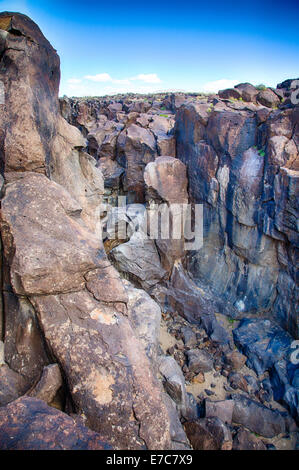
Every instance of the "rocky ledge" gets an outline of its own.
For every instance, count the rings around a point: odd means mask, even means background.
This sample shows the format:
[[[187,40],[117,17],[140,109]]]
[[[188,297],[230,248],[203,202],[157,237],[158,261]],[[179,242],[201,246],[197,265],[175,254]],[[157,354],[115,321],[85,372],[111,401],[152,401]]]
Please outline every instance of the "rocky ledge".
[[[0,79],[4,87],[4,104],[0,104],[1,206],[1,237],[2,241],[0,339],[0,449],[295,449],[298,443],[299,403],[299,370],[295,338],[299,338],[297,277],[298,233],[299,108],[293,98],[293,79],[272,88],[259,89],[247,83],[207,96],[196,94],[119,95],[114,97],[58,98],[60,72],[59,57],[36,24],[24,15],[6,12],[0,14]],[[203,246],[198,250],[187,250],[184,239],[149,238],[145,221],[157,203],[183,205],[189,203],[203,205]],[[127,229],[124,239],[111,233],[110,218]],[[119,196],[127,198],[122,211],[116,210]],[[110,205],[110,212],[103,212],[103,204]]]

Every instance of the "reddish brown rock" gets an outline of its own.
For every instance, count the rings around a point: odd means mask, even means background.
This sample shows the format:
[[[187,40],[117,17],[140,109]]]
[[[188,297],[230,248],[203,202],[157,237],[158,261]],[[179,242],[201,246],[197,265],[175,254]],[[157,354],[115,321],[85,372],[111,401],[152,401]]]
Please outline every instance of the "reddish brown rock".
[[[232,437],[230,431],[218,417],[211,417],[209,418],[203,418],[196,421],[190,421],[185,424],[185,430],[188,438],[194,450],[232,450]]]
[[[18,297],[12,292],[5,291],[3,294],[5,314],[5,333],[4,338],[5,342],[4,346],[5,360],[12,369],[25,377],[31,386],[40,376],[44,366],[50,363],[46,346],[40,330],[36,314],[32,305],[24,296]]]
[[[94,432],[85,427],[64,413],[48,406],[41,400],[29,397],[23,397],[0,409],[0,450],[109,450],[111,447],[108,442],[103,439],[100,434]]]

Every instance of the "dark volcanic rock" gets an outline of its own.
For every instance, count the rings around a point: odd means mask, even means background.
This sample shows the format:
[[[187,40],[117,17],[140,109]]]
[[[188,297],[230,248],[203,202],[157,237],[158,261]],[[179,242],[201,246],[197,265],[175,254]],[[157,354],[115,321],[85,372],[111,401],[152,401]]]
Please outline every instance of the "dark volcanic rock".
[[[257,96],[257,101],[261,104],[267,107],[271,108],[276,107],[279,105],[280,101],[279,97],[270,89],[269,88],[265,90],[259,92]]]
[[[112,449],[108,442],[103,439],[100,434],[91,431],[64,413],[48,406],[41,400],[35,398],[23,397],[0,409],[0,450],[107,450]]]
[[[255,101],[258,91],[254,86],[249,83],[242,83],[235,86],[235,87],[241,94],[242,99],[247,102],[250,102]]]
[[[230,432],[221,420],[217,417],[211,417],[209,418],[203,418],[196,421],[186,422],[185,427],[186,433],[192,445],[193,449],[198,450],[231,450],[232,446],[232,438]]]
[[[285,421],[281,414],[277,411],[274,411],[266,407],[255,401],[249,399],[242,395],[232,395],[232,399],[234,400],[233,419],[234,423],[242,425],[249,429],[249,430],[267,438],[271,438],[277,435],[285,432]]]
[[[292,340],[291,336],[281,328],[268,320],[250,319],[243,319],[237,328],[233,330],[234,340],[236,344],[247,357],[248,359],[248,363],[256,372],[259,375],[270,369],[281,359],[288,357]]]
[[[267,450],[267,448],[265,444],[259,439],[258,438],[248,431],[244,429],[240,429],[237,433],[233,440],[233,450]]]
[[[295,222],[298,212],[298,173],[296,169],[298,162],[298,108],[274,111],[260,106],[246,107],[234,110],[222,103],[213,104],[187,103],[179,109],[176,116],[175,133],[177,141],[177,156],[186,164],[189,183],[189,196],[197,203],[203,203],[203,246],[200,251],[187,253],[185,266],[197,286],[207,291],[208,287],[221,304],[219,311],[226,312],[229,307],[231,317],[273,310],[276,321],[296,337],[298,336],[298,313],[295,307],[298,294],[293,260],[297,257],[298,233]],[[275,102],[280,99],[270,90]]]

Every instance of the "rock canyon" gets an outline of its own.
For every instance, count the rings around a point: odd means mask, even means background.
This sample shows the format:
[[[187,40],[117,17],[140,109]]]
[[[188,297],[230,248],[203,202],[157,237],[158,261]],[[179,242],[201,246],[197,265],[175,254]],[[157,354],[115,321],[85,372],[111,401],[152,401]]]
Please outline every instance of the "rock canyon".
[[[0,449],[173,450],[258,450],[299,448],[299,368],[298,263],[299,105],[292,99],[294,79],[260,90],[247,82],[213,95],[174,93],[77,98],[59,97],[60,58],[36,24],[22,13],[0,13],[0,81],[5,89],[0,111],[1,215],[0,405]],[[188,249],[183,238],[169,239],[148,237],[148,220],[158,207],[202,207],[202,247]],[[124,238],[111,233],[111,218],[126,229]],[[120,212],[118,205],[119,198],[125,201]]]

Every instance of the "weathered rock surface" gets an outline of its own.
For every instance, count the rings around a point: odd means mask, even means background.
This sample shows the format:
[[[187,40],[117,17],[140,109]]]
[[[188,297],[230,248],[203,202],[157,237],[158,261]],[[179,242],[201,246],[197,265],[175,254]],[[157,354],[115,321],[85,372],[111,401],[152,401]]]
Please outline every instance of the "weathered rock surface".
[[[129,282],[124,280],[123,282],[128,299],[127,303],[128,315],[131,323],[145,350],[147,355],[154,365],[156,365],[159,347],[160,322],[161,320],[161,310],[158,304],[142,289],[137,289]]]
[[[232,450],[232,437],[230,432],[221,420],[217,417],[211,417],[209,418],[203,418],[196,421],[186,423],[185,428],[188,437],[192,445],[195,450]]]
[[[270,438],[285,432],[285,421],[282,416],[278,411],[274,411],[260,404],[241,395],[233,395],[232,398],[234,400],[233,419],[232,417],[234,423],[243,425],[251,431],[256,433],[262,436]]]
[[[290,335],[277,325],[273,324],[270,320],[245,319],[240,322],[238,327],[233,331],[235,343],[248,358],[248,362],[258,375],[262,375],[266,371],[270,371],[275,363],[282,359],[289,358],[292,339]]]
[[[230,425],[231,425],[232,421],[234,402],[233,400],[226,400],[216,401],[206,400],[205,403],[205,415],[207,418],[212,417],[217,417],[221,419],[223,423]]]
[[[213,367],[213,359],[212,357],[207,351],[203,350],[192,349],[188,351],[187,352],[188,360],[188,364],[189,370],[196,373],[196,374],[200,372],[206,372],[210,371]]]
[[[48,406],[41,400],[35,398],[23,397],[5,407],[0,408],[0,450],[107,450],[112,449],[111,445],[102,438],[100,434],[91,431],[64,413]]]
[[[233,445],[232,449],[235,450],[267,450],[267,448],[263,442],[251,433],[250,432],[243,429],[240,429],[235,436],[233,441]]]
[[[144,179],[150,196],[151,192],[155,197],[155,194],[163,200],[168,202],[169,204],[182,203],[188,203],[186,168],[185,165],[179,160],[175,158],[167,156],[160,157],[157,157],[155,161],[147,164],[144,173]]]

